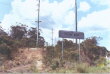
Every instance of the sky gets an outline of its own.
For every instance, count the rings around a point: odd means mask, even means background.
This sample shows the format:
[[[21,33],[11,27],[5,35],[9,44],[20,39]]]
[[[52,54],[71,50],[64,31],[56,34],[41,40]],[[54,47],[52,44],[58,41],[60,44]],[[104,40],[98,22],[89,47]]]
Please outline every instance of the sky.
[[[91,37],[93,36],[102,37],[102,40],[99,41],[99,45],[102,46],[106,47],[109,51],[110,49],[110,26],[109,28],[110,24],[110,0],[77,0],[78,20],[78,31],[83,32],[84,32],[85,36],[85,38]],[[51,45],[52,31],[53,28],[54,38],[54,42],[61,38],[58,37],[58,31],[60,30],[64,30],[75,31],[75,1],[73,0],[41,0],[40,9],[40,20],[42,21],[40,24],[40,29],[42,30],[41,34],[45,39],[47,43],[48,41]],[[31,27],[36,27],[37,25],[37,23],[35,21],[37,20],[38,0],[0,0],[0,26],[2,26],[4,30],[9,31],[10,26],[13,25],[17,25],[17,22],[25,24]]]

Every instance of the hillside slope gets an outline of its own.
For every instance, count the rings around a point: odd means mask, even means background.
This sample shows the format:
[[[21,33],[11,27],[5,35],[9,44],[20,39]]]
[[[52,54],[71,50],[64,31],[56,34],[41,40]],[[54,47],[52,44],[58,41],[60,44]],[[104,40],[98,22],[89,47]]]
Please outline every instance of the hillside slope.
[[[36,67],[40,70],[42,70],[43,66],[43,62],[42,59],[43,61],[43,56],[45,53],[44,49],[40,48],[35,49],[37,48],[29,48],[31,49],[26,48],[24,49],[20,49],[18,53],[14,54],[15,55],[12,55],[16,57],[12,60],[6,60],[1,67],[0,71],[1,69],[1,72],[31,72],[33,65],[35,65],[35,67]]]

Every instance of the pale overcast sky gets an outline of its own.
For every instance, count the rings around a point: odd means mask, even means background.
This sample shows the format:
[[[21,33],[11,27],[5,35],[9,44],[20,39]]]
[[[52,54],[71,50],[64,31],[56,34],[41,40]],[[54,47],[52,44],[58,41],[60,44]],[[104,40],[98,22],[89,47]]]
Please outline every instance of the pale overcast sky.
[[[85,34],[85,38],[89,37],[94,36],[102,37],[104,39],[100,41],[99,40],[99,45],[104,46],[109,50],[110,50],[110,26],[110,0],[77,0],[78,8],[78,31],[84,32]],[[40,27],[42,30],[42,34],[46,40],[47,42],[51,42],[51,30],[53,27],[54,31],[54,38],[58,39],[58,31],[61,30],[70,30],[75,31],[75,20],[74,3],[75,5],[74,0],[41,0],[40,21],[41,20],[42,22],[40,23]],[[34,26],[38,25],[33,21],[37,20],[37,0],[0,0],[0,21],[2,22],[0,25],[1,26],[6,30],[8,30],[11,25],[16,25],[16,22],[18,22],[26,24],[29,26]]]

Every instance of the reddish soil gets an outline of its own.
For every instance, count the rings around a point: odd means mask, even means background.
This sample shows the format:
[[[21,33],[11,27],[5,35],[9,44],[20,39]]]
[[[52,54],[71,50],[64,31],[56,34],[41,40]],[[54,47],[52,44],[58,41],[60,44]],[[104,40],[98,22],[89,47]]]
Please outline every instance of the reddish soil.
[[[32,72],[31,69],[35,60],[43,60],[43,56],[45,53],[44,49],[38,48],[29,48],[31,49],[26,48],[24,49],[20,49],[18,53],[13,55],[16,56],[13,60],[8,60],[4,62],[4,71],[3,70],[1,71],[0,72],[8,72],[8,73],[13,72],[21,72],[19,73],[24,72]]]

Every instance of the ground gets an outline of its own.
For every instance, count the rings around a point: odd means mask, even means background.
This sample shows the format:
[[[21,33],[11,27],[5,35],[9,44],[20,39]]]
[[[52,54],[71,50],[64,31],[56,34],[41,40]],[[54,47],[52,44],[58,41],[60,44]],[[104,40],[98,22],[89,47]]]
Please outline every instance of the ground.
[[[43,68],[43,60],[42,62],[43,58],[44,53],[45,55],[45,50],[42,48],[23,48],[25,49],[21,49],[18,51],[20,52],[13,56],[17,56],[12,60],[9,60],[5,61],[3,66],[1,66],[1,70],[3,70],[0,72],[32,72],[32,68],[34,65],[37,69],[42,70]]]

